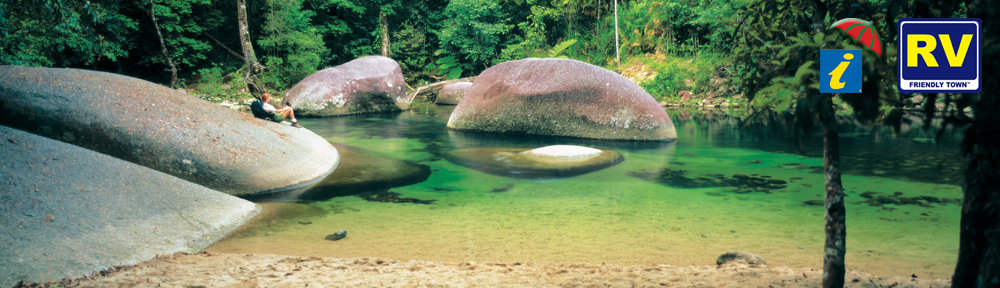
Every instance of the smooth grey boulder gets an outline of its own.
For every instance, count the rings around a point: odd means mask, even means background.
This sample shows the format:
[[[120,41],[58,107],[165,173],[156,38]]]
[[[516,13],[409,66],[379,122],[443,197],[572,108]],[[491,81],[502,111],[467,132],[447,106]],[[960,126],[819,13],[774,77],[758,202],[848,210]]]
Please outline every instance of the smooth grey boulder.
[[[34,68],[0,65],[0,111],[4,111],[0,124],[76,145],[148,167],[223,192],[240,196],[290,189],[316,182],[335,169],[340,160],[336,149],[321,137],[306,129],[259,119],[144,80],[108,73],[74,69]]]
[[[12,287],[19,282],[32,283],[61,280],[67,277],[79,277],[116,266],[134,264],[163,254],[200,251],[258,213],[261,207],[248,201],[203,187],[151,169],[76,146],[0,125],[0,166],[4,167],[0,180],[0,287]]]
[[[748,264],[753,265],[767,264],[765,260],[760,256],[745,251],[737,250],[729,250],[717,258],[717,265],[722,265],[729,262],[737,260],[742,260],[747,262]]]
[[[457,105],[462,99],[467,92],[472,86],[472,82],[460,82],[447,85],[440,90],[437,97],[435,101],[436,104]]]
[[[652,141],[675,140],[677,136],[674,126],[667,113],[652,96],[636,84],[624,77],[601,67],[570,59],[545,59],[530,58],[504,62],[485,70],[480,74],[451,114],[447,127],[455,130],[513,134],[527,134],[615,140],[645,140]]]
[[[333,116],[381,112],[396,112],[401,111],[400,105],[406,104],[406,84],[398,63],[390,58],[379,56],[369,56],[356,59],[341,65],[325,69],[308,76],[290,89],[284,96],[283,105],[292,107],[297,116]]]

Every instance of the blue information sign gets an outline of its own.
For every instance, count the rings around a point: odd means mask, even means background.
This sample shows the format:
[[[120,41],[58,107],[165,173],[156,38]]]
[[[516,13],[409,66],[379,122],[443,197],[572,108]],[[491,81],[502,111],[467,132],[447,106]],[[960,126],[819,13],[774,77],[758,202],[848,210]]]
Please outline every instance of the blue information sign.
[[[820,61],[820,75],[821,93],[862,93],[862,55],[861,50],[821,50]]]

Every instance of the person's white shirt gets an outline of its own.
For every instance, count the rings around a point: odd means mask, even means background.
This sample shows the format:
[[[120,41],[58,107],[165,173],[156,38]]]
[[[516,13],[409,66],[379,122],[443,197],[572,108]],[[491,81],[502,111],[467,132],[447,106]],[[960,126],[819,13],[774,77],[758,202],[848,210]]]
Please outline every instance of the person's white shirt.
[[[272,105],[268,103],[263,103],[262,106],[265,112],[274,113],[276,110],[276,108]]]

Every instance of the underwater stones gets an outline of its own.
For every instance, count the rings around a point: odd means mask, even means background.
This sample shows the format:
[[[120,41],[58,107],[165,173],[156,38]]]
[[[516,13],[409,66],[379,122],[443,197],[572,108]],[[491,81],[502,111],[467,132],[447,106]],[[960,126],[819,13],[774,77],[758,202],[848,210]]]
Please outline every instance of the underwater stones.
[[[496,175],[519,178],[568,177],[595,171],[618,164],[624,160],[621,154],[613,150],[592,148],[564,150],[559,148],[538,150],[528,150],[524,148],[470,148],[454,150],[445,154],[445,158],[450,162],[469,167],[476,170]],[[599,150],[599,154],[586,149]],[[590,157],[573,158],[580,155]]]
[[[744,194],[754,192],[753,189],[752,189],[748,187],[739,187],[730,191],[732,192],[742,194]]]
[[[429,204],[431,204],[437,200],[425,200],[414,198],[404,198],[398,197],[402,194],[386,190],[381,190],[379,191],[371,191],[362,193],[357,196],[367,201],[374,202],[399,203]]]
[[[68,277],[80,277],[115,266],[134,264],[161,255],[184,251],[193,253],[203,249],[258,213],[261,208],[252,203],[184,180],[161,172],[69,144],[6,127],[0,125],[0,165],[3,169],[0,182],[0,287],[14,287],[18,282],[37,283],[62,280]]]
[[[745,251],[735,250],[729,250],[717,258],[717,265],[723,265],[723,264],[737,260],[742,260],[746,262],[751,265],[767,265],[766,261],[760,256]]]
[[[7,114],[0,118],[0,124],[72,144],[157,170],[215,190],[239,196],[258,194],[306,185],[330,173],[340,160],[337,152],[327,141],[309,130],[259,119],[144,80],[109,73],[72,69],[35,68],[0,65],[0,107]]]
[[[349,196],[368,191],[387,190],[391,188],[410,185],[426,181],[432,172],[430,166],[397,159],[380,155],[374,152],[356,147],[338,144],[333,144],[341,153],[341,163],[338,169],[303,193],[296,195],[290,195],[302,200],[313,201],[321,201],[336,197]]]
[[[963,204],[959,198],[952,199],[929,196],[901,197],[905,193],[897,191],[888,196],[879,194],[879,192],[871,191],[864,191],[858,195],[866,199],[864,201],[853,203],[858,204],[864,203],[869,205],[867,206],[884,207],[888,204],[899,205],[913,205],[930,208],[935,206],[929,204],[936,204],[945,205],[950,203],[959,205]]]
[[[628,176],[639,178],[648,181],[660,183],[671,187],[684,188],[734,187],[736,188],[728,191],[742,194],[756,192],[771,193],[771,190],[786,189],[788,185],[778,184],[787,182],[777,179],[768,179],[740,174],[734,174],[728,179],[724,175],[715,173],[703,174],[709,177],[700,176],[691,178],[687,176],[689,171],[685,170],[666,168],[662,168],[658,174],[650,172],[641,171],[639,172],[633,171],[627,172]]]
[[[406,86],[399,64],[390,58],[379,56],[369,56],[356,59],[341,65],[324,69],[307,77],[302,80],[286,93],[283,101],[285,106],[292,106],[297,116],[332,116],[379,112],[396,112],[401,110],[398,104],[406,101]]]
[[[940,198],[935,197],[931,196],[915,196],[917,197],[912,197],[916,200],[921,200],[926,201],[930,203],[942,203],[942,199]]]
[[[598,139],[629,140],[673,140],[677,138],[674,126],[666,112],[646,91],[624,77],[606,69],[579,61],[566,59],[542,59],[531,58],[501,63],[486,70],[478,77],[452,114],[447,125],[450,129],[499,133],[563,136]]]
[[[440,90],[434,104],[456,105],[460,102],[472,85],[472,82],[458,82],[456,83],[448,84]]]

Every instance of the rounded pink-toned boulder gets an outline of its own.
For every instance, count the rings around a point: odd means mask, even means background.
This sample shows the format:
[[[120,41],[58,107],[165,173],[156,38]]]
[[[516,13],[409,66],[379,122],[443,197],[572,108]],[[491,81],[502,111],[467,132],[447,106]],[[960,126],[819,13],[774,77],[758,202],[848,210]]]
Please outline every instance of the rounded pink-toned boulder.
[[[392,59],[380,56],[369,56],[356,59],[344,64],[322,70],[307,77],[301,81],[285,94],[283,105],[292,107],[295,112],[296,116],[332,116],[382,112],[395,112],[403,110],[396,104],[406,102],[406,85],[399,64]]]
[[[446,85],[445,87],[440,90],[436,99],[435,103],[438,104],[457,105],[468,91],[473,84],[470,82],[459,82]]]
[[[529,59],[505,62],[488,69],[478,76],[468,92],[453,112],[447,126],[452,129],[501,133],[529,134],[617,140],[674,140],[677,136],[671,120],[663,108],[646,91],[624,77],[606,69],[579,61],[566,59]]]

